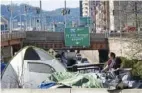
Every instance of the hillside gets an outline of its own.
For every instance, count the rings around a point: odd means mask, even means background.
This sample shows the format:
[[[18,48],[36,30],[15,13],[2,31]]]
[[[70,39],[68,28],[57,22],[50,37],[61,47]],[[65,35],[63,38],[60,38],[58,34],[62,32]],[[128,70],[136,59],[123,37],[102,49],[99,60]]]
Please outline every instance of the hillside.
[[[54,21],[55,22],[63,22],[64,18],[62,14],[61,15],[62,8],[57,9],[52,11],[42,11],[43,18],[44,18],[48,17],[48,19],[49,17],[48,22]],[[25,4],[21,4],[21,5],[14,4],[13,7],[13,17],[15,17],[16,18],[15,19],[19,21],[20,19],[20,17],[18,16],[16,15],[24,14],[25,14],[25,9],[24,11],[25,7]],[[73,20],[77,21],[79,18],[79,8],[69,8],[71,12],[70,13],[67,17],[68,22],[69,21]],[[10,12],[8,10],[10,6],[11,5],[1,5],[1,15],[5,17],[5,18],[9,20],[10,18]],[[36,14],[36,7],[35,7],[28,5],[27,6],[27,12],[28,16],[30,13],[30,17],[33,16],[38,16],[40,15]],[[22,21],[25,20],[25,16],[22,16]],[[18,17],[16,17],[14,16],[16,16]]]

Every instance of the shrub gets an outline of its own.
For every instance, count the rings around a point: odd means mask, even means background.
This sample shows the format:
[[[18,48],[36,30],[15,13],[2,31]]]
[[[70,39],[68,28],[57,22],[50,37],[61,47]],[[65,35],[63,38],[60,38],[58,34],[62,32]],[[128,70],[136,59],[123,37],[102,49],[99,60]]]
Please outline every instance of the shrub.
[[[131,60],[124,57],[121,57],[122,63],[121,62],[121,67],[126,68],[132,68],[132,76],[134,77],[137,76],[135,77],[140,77],[142,80],[142,61],[138,61],[137,59],[133,59]]]
[[[139,76],[142,80],[142,61],[138,61],[134,66],[132,70],[132,75],[135,76]]]
[[[137,65],[138,60],[134,59],[131,60],[124,57],[120,57],[122,61],[121,66],[124,68],[133,68],[136,63]]]

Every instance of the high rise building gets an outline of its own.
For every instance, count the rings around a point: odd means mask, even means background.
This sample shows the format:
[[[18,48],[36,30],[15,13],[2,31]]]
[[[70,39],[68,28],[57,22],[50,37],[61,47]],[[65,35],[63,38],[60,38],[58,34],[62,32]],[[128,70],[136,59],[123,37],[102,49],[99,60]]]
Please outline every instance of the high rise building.
[[[115,18],[114,22],[114,26],[115,30],[124,30],[125,27],[135,28],[130,30],[130,31],[132,30],[136,30],[134,31],[138,30],[138,28],[142,26],[142,15],[141,17],[142,11],[142,1],[114,1],[114,20]],[[127,30],[129,30],[128,28]]]
[[[101,33],[99,32],[117,31],[121,31],[125,28],[131,27],[136,29],[134,30],[139,30],[137,29],[142,28],[142,15],[141,17],[142,11],[142,1],[119,1],[111,0],[105,1],[101,0],[99,1],[83,0],[82,3],[82,16],[85,17],[91,17],[91,21],[92,20],[94,24],[93,26],[93,30],[95,27],[96,31],[97,32]]]
[[[96,1],[90,0],[82,0],[82,16],[85,17],[93,17],[95,13],[95,7]]]
[[[89,0],[83,0],[82,3],[82,16],[85,17],[89,17]]]
[[[110,24],[109,19],[110,19],[109,16],[110,18],[109,11],[109,1],[99,1],[98,3],[97,1],[96,10],[96,17],[95,15],[96,19],[96,27],[97,33],[103,32],[108,30],[110,28],[109,25]]]
[[[80,7],[81,5],[80,10],[81,8],[80,12],[82,13],[82,17],[90,17],[92,25],[91,23],[90,28],[90,32],[94,32],[95,30],[95,9],[96,1],[90,0],[81,0],[83,1],[79,4],[81,4]]]

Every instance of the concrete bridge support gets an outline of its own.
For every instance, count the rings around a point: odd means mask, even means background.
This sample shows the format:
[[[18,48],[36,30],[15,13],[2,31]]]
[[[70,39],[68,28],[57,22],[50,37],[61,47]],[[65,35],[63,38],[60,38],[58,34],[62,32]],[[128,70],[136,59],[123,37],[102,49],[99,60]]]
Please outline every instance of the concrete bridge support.
[[[6,47],[1,47],[1,59],[5,62],[6,62],[10,59],[13,54],[12,50],[13,52],[13,47],[11,46],[4,46]]]
[[[16,45],[7,46],[1,47],[1,55],[2,59],[4,62],[8,62],[15,54],[17,52],[22,48],[20,44],[16,44]]]

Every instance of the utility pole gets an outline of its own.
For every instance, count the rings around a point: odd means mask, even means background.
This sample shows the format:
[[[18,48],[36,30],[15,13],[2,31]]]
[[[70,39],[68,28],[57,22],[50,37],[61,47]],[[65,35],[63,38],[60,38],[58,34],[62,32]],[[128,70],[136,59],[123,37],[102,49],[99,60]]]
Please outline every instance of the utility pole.
[[[27,5],[25,5],[25,18],[26,18],[25,22],[26,26],[25,27],[25,31],[27,31],[27,25],[28,27],[27,23],[28,25],[27,20],[28,22],[27,17]]]
[[[120,14],[121,11],[120,6],[121,8],[120,4],[121,6],[120,2],[122,1],[119,1],[119,11],[118,9],[119,13],[118,11],[119,15],[119,24],[120,36],[121,39],[121,14],[120,16],[121,12]]]
[[[108,8],[109,10],[109,1],[106,1],[106,11],[105,9],[106,13],[106,34],[108,39],[109,31],[109,26],[108,19],[109,21],[108,17],[109,19],[109,13],[108,15],[109,11]]]
[[[136,26],[136,30],[138,33],[138,26],[137,13],[137,1],[135,1],[135,16]]]
[[[103,1],[104,3],[103,2],[104,10],[105,13],[103,13],[103,20],[104,24],[103,26],[105,33],[104,31],[106,39],[107,37],[107,29],[106,31],[107,25],[107,1]]]
[[[122,33],[121,24],[122,26],[121,21],[121,14],[120,16],[121,12],[120,14],[121,10],[121,7],[120,9],[121,5],[121,1],[119,1],[119,13],[118,11],[119,15],[119,25],[120,29],[119,27],[120,31],[120,47],[121,45],[120,49],[121,57],[122,55]]]
[[[9,11],[10,9],[10,15],[11,13],[10,20],[10,33],[12,33],[12,27],[13,29],[12,24],[13,11],[12,0],[11,1],[11,5]],[[11,57],[13,57],[13,47],[11,45]]]
[[[95,34],[96,32],[96,7],[97,3],[96,5],[96,0],[95,1],[95,8],[94,6],[95,10]]]
[[[11,3],[9,11],[10,11],[10,33],[12,33],[12,21],[13,13],[12,0],[11,1]]]
[[[65,13],[67,13],[66,4],[66,0],[64,1],[65,9]],[[66,27],[66,15],[68,14],[65,14],[64,17],[65,25],[65,29]]]
[[[42,4],[41,0],[40,1],[40,26],[41,30],[43,30],[42,27]]]
[[[21,8],[20,9],[20,29],[22,32],[22,19]]]
[[[91,6],[92,1],[90,0],[88,1],[89,7],[89,12],[87,20],[87,25],[89,28],[89,32],[92,33],[92,29],[93,27],[91,22],[92,18],[92,13],[91,15],[92,9],[92,4]],[[89,19],[89,17],[90,17],[90,18]]]

